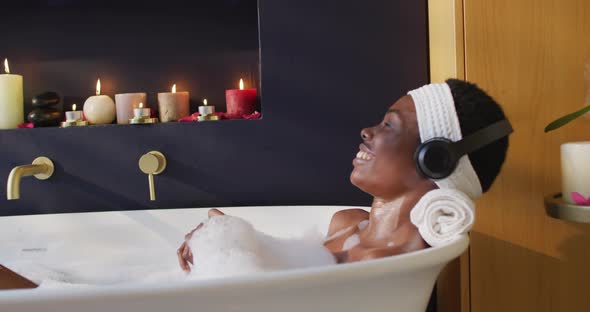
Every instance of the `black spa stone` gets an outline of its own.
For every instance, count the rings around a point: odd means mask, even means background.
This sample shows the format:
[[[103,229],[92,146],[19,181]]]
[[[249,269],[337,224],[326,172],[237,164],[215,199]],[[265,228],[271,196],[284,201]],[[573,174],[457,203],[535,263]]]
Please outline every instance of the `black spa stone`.
[[[61,113],[58,109],[52,108],[36,108],[28,114],[28,121],[33,123],[35,127],[54,127],[59,125],[63,118]]]
[[[32,103],[33,107],[41,108],[54,106],[60,103],[60,96],[55,92],[44,92],[44,93],[36,95],[36,96],[32,98]]]

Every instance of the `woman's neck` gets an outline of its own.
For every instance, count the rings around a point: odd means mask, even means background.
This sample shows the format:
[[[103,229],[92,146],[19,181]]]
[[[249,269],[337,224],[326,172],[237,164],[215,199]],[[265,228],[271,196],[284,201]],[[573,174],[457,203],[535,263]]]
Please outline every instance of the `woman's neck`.
[[[369,225],[367,229],[371,236],[377,239],[386,238],[403,224],[410,221],[410,212],[415,205],[422,197],[426,193],[436,188],[435,184],[427,180],[426,182],[399,196],[388,199],[378,198],[374,199],[370,213]]]

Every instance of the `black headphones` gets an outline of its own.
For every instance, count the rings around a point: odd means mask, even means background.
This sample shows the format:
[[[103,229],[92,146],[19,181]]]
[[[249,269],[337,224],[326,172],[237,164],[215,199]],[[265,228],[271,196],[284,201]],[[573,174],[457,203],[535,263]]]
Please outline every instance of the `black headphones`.
[[[504,119],[489,126],[481,129],[457,142],[453,142],[448,139],[440,137],[430,139],[422,143],[417,149],[414,156],[418,171],[425,177],[436,180],[443,179],[451,175],[457,166],[459,160],[462,156],[477,150],[508,135],[514,131],[508,120]]]

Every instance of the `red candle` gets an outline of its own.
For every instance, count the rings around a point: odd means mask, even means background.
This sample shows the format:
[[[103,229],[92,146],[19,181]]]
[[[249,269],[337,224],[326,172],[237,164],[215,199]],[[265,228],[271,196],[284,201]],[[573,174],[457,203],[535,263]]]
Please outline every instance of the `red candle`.
[[[242,116],[251,114],[255,112],[257,100],[257,89],[244,89],[244,84],[241,78],[239,85],[240,89],[234,89],[226,90],[226,96],[227,114],[232,118],[242,118]]]

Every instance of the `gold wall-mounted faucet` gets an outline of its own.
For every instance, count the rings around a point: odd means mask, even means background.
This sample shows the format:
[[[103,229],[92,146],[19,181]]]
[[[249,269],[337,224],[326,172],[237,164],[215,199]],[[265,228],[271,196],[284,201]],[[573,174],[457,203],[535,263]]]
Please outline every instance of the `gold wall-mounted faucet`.
[[[45,157],[38,157],[29,165],[18,166],[12,169],[9,175],[7,185],[7,200],[15,200],[20,198],[20,183],[22,177],[30,176],[34,176],[40,180],[45,180],[50,178],[54,172],[54,164],[49,158]]]
[[[142,172],[148,175],[150,198],[151,201],[156,201],[154,180],[154,175],[158,175],[164,171],[166,167],[166,159],[164,155],[160,152],[156,151],[152,151],[145,154],[140,158],[139,163],[139,167]]]

